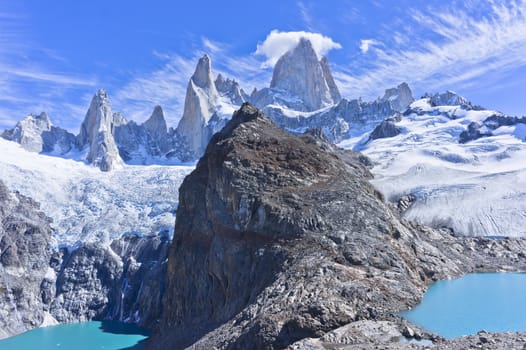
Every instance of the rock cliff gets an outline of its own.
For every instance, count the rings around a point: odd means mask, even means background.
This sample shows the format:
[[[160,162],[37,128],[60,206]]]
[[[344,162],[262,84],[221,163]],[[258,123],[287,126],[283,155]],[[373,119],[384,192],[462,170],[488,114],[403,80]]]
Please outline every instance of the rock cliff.
[[[281,349],[303,338],[317,338],[337,328],[362,320],[399,322],[396,312],[417,303],[426,285],[435,280],[458,275],[465,272],[507,264],[511,261],[524,266],[524,256],[517,253],[526,246],[522,241],[507,242],[504,255],[492,259],[480,251],[476,241],[458,240],[446,232],[436,231],[400,220],[368,181],[371,177],[364,158],[356,153],[335,149],[313,133],[297,137],[284,132],[253,106],[245,103],[223,129],[213,137],[197,167],[184,181],[179,192],[179,206],[173,242],[170,248],[163,313],[160,328],[149,344],[151,349],[212,348],[239,349]]]
[[[302,101],[306,111],[312,111],[337,103],[341,98],[337,87],[330,72],[327,59],[319,60],[310,40],[302,38],[296,47],[282,56],[277,62],[274,68],[273,75],[270,85],[270,89],[282,90],[294,97],[298,98]]]
[[[210,137],[207,133],[206,125],[216,110],[216,106],[219,97],[213,78],[210,59],[208,55],[204,55],[199,61],[193,74],[188,84],[185,100],[183,116],[177,127],[177,132],[187,140],[189,148],[197,157],[203,152]]]
[[[17,193],[10,192],[0,180],[0,320],[0,338],[19,333],[38,326],[44,321],[46,311],[42,302],[41,287],[44,283],[44,277],[48,275],[50,254],[51,234],[50,219],[45,216],[34,201]]]
[[[87,160],[90,163],[104,171],[109,171],[115,168],[122,166],[123,163],[113,137],[113,115],[107,93],[101,88],[92,100],[81,127],[78,137],[78,143],[81,149],[88,149]]]
[[[162,308],[161,302],[164,289],[169,241],[167,235],[141,237],[130,235],[114,240],[109,247],[93,243],[84,243],[75,248],[54,250],[50,220],[39,209],[39,205],[29,198],[10,192],[0,181],[0,339],[17,334],[42,325],[49,325],[59,322],[76,322],[97,319],[109,319],[137,323],[143,326],[155,327],[159,321]]]

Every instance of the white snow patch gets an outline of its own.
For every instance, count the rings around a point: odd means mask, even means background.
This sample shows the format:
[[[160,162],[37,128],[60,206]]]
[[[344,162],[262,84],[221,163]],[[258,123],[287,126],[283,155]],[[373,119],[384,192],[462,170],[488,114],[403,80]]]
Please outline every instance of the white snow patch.
[[[403,117],[401,122],[396,124],[404,130],[401,134],[391,138],[378,139],[364,145],[363,138],[357,137],[342,142],[338,145],[345,148],[358,148],[376,164],[372,170],[376,178],[371,182],[389,199],[395,201],[402,195],[413,194],[417,202],[404,214],[406,218],[430,225],[451,227],[458,234],[474,235],[526,236],[526,181],[526,128],[523,124],[495,129],[492,137],[486,137],[463,144],[458,143],[460,133],[473,121],[481,122],[490,116],[501,113],[487,110],[467,110],[454,106],[430,107],[426,98],[413,103],[411,107],[421,111]]]
[[[44,318],[42,322],[39,327],[48,327],[58,325],[59,323],[50,313],[46,311],[44,314]]]

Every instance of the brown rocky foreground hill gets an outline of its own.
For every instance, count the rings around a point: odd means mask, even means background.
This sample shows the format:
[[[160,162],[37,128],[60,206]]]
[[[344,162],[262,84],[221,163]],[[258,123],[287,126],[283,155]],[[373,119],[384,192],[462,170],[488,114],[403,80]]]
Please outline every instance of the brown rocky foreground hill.
[[[167,284],[160,328],[147,345],[153,349],[179,349],[187,347],[198,349],[278,349],[293,345],[295,349],[322,349],[325,345],[363,348],[374,346],[398,348],[415,346],[392,342],[402,335],[415,335],[396,313],[418,303],[427,285],[434,281],[474,271],[519,270],[526,266],[523,240],[498,240],[453,237],[448,231],[437,231],[401,220],[368,181],[372,177],[367,168],[367,159],[353,152],[336,149],[314,135],[292,136],[275,125],[253,106],[244,104],[222,131],[213,137],[195,170],[185,180],[181,188],[174,238],[169,253]],[[416,329],[416,337],[427,336]]]

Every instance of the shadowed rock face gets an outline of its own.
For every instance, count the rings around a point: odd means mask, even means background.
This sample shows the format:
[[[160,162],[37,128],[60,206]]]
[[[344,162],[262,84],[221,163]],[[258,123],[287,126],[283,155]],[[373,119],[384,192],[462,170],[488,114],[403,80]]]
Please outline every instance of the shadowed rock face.
[[[42,305],[41,285],[49,267],[48,263],[51,255],[49,248],[51,236],[50,220],[39,210],[39,206],[32,200],[17,193],[11,193],[0,180],[0,321],[0,339],[7,336],[25,331],[41,324],[44,318],[45,309]]]
[[[364,319],[376,320],[396,318],[395,312],[417,303],[427,283],[474,269],[478,262],[469,249],[448,234],[401,222],[383,201],[381,196],[367,181],[371,176],[362,157],[352,152],[325,147],[322,139],[307,135],[296,137],[284,132],[253,106],[244,104],[222,131],[214,136],[194,171],[185,180],[179,191],[180,198],[174,238],[169,254],[167,284],[160,330],[150,343],[152,349],[182,348],[192,345],[196,348],[279,349],[305,337],[318,337],[345,324]]]

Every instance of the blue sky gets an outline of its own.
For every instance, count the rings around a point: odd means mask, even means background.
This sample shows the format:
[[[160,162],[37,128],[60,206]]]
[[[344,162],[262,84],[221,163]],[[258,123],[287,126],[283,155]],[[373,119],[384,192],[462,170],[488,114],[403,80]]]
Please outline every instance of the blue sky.
[[[273,61],[301,36],[300,31],[317,34],[318,51],[326,51],[343,97],[373,99],[383,94],[384,90],[406,80],[417,97],[426,92],[454,90],[478,104],[514,115],[526,115],[526,0],[460,1],[429,0],[367,1],[350,0],[302,1],[164,1],[160,0],[140,1],[0,0],[0,129],[11,127],[28,113],[47,112],[54,124],[77,131],[94,93],[102,86],[109,92],[114,111],[122,111],[127,118],[142,122],[149,116],[155,104],[163,105],[169,126],[175,126],[182,113],[186,85],[198,58],[205,53],[211,54],[214,71],[239,80],[246,92],[269,86]]]

